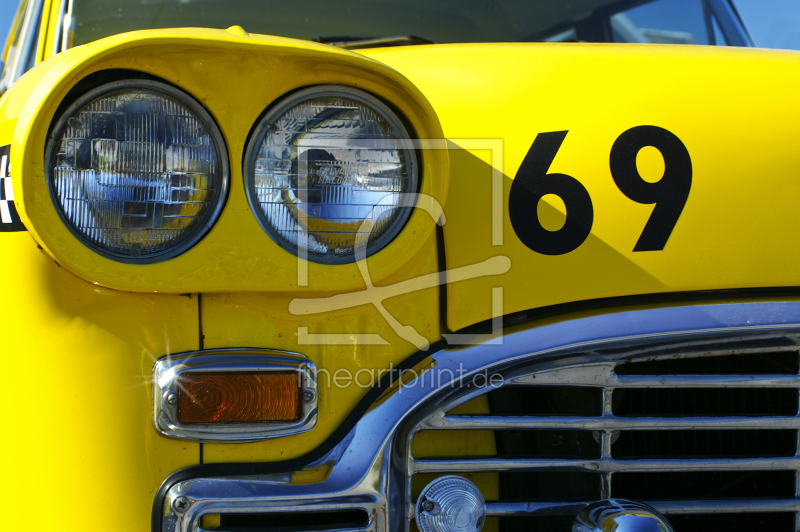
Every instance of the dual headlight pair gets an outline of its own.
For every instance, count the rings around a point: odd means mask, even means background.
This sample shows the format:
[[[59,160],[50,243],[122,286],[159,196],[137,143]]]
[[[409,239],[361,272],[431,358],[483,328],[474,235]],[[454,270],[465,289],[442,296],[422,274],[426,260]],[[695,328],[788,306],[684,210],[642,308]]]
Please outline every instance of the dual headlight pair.
[[[228,155],[221,132],[207,111],[190,96],[167,84],[154,81],[129,80],[110,83],[93,90],[75,101],[57,121],[47,147],[47,176],[53,201],[70,230],[92,249],[108,258],[129,263],[151,263],[171,258],[189,249],[207,233],[222,212],[230,184]],[[306,89],[292,94],[269,110],[256,126],[245,151],[243,167],[245,188],[251,209],[271,238],[286,249],[319,263],[345,263],[354,261],[356,244],[366,245],[366,254],[373,254],[392,240],[410,215],[412,193],[417,191],[417,163],[407,129],[387,106],[367,93],[346,87],[325,86]]]

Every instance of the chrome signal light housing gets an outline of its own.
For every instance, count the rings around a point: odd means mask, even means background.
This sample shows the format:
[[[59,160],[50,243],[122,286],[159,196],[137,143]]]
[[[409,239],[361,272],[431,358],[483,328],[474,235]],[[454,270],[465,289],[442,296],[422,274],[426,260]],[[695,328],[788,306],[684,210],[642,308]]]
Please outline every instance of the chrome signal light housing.
[[[315,426],[318,414],[317,370],[315,364],[302,355],[281,351],[262,349],[215,349],[164,357],[156,362],[153,373],[154,423],[157,430],[166,437],[199,442],[249,442],[306,432]]]
[[[399,117],[384,103],[364,91],[340,86],[319,86],[297,91],[270,109],[257,125],[247,147],[244,164],[245,187],[251,208],[264,230],[279,245],[306,260],[324,264],[342,264],[357,261],[356,249],[365,247],[367,257],[391,242],[409,218],[419,186],[417,155],[407,128]]]

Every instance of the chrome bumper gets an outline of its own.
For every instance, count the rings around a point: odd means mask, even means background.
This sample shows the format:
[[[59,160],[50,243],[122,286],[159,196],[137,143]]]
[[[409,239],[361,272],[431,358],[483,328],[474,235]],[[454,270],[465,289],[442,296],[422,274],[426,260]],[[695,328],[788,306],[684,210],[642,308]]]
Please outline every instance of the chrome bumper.
[[[501,345],[482,344],[466,348],[440,351],[431,355],[436,367],[403,385],[378,406],[366,413],[340,442],[322,458],[306,464],[305,468],[330,467],[330,472],[324,480],[309,484],[299,484],[293,472],[257,476],[200,478],[181,481],[169,487],[164,498],[156,499],[157,511],[160,507],[162,532],[200,532],[200,517],[207,513],[264,514],[359,509],[368,513],[369,522],[357,530],[378,532],[408,530],[408,496],[405,479],[409,471],[408,440],[411,430],[424,418],[494,375],[503,377],[492,382],[501,386],[512,378],[509,368],[549,361],[602,348],[640,346],[659,342],[735,336],[743,337],[770,334],[797,334],[800,330],[800,302],[770,302],[687,306],[618,312],[527,328],[506,334]],[[800,498],[781,500],[781,509],[797,513],[800,509]],[[506,515],[509,511],[506,503],[489,503],[488,515]]]

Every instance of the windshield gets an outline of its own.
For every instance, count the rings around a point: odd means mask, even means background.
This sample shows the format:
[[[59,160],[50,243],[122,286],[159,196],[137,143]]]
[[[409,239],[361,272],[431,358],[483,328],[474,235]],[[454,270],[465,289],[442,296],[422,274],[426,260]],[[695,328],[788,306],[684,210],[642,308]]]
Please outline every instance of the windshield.
[[[619,41],[622,34],[630,42],[663,42],[715,44],[713,4],[723,5],[717,0],[501,0],[280,0],[72,0],[72,16],[75,22],[73,45],[84,44],[110,35],[141,29],[184,27],[226,28],[238,24],[251,33],[275,35],[340,44],[358,40],[407,36],[416,38],[389,42],[393,44],[480,42],[524,42],[546,40],[575,41]],[[613,15],[628,13],[646,11],[624,19],[625,31]],[[651,4],[657,7],[649,17],[647,12]],[[632,20],[644,27],[631,27]],[[673,13],[664,20],[663,12]]]

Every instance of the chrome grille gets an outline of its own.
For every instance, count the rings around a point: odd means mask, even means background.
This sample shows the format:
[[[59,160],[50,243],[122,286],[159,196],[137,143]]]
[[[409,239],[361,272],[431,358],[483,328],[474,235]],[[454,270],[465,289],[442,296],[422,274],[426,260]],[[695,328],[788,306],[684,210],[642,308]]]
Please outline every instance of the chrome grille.
[[[641,499],[666,514],[678,531],[701,529],[704,514],[755,514],[751,527],[767,523],[770,530],[800,531],[800,473],[798,391],[800,384],[797,336],[774,336],[742,339],[734,338],[633,347],[578,353],[507,372],[501,388],[476,390],[463,394],[418,422],[408,438],[406,492],[408,520],[413,520],[412,477],[416,474],[482,473],[571,475],[587,485],[572,494],[592,492],[594,497],[538,497],[527,499],[509,496],[487,501],[487,515],[501,517],[564,516],[555,530],[577,514],[583,506],[603,497]],[[540,446],[529,446],[525,453],[500,453],[494,456],[413,457],[411,441],[419,431],[446,431],[450,430],[492,430],[499,445],[505,433],[551,435],[556,438],[574,437],[582,450],[555,457]],[[516,390],[560,391],[587,398],[585,406],[566,413],[543,412],[505,413],[495,398],[491,414],[454,414],[448,412],[480,396]]]

